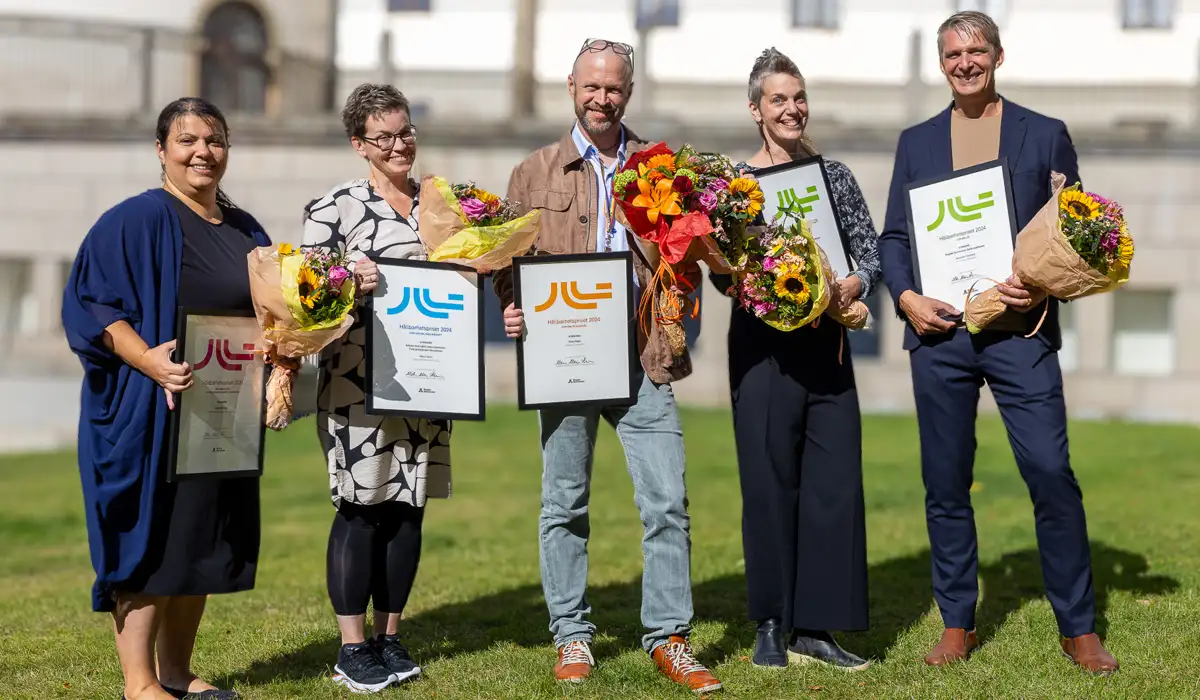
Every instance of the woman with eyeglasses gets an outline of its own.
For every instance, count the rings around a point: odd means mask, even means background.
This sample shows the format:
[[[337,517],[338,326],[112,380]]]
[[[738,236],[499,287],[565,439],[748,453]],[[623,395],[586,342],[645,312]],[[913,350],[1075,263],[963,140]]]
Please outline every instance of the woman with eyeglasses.
[[[332,500],[336,510],[327,549],[327,586],[343,639],[333,681],[357,692],[374,692],[418,676],[421,671],[400,641],[398,625],[414,582],[420,557],[422,519],[427,498],[450,496],[450,421],[366,415],[366,325],[373,321],[361,306],[349,332],[323,351],[318,382],[318,433],[327,462]],[[305,217],[303,247],[346,254],[356,263],[355,274],[359,295],[371,294],[378,282],[377,259],[426,259],[426,251],[417,233],[419,186],[410,175],[418,149],[408,101],[394,86],[365,84],[353,90],[341,115],[352,147],[367,162],[368,176],[341,184],[309,206]],[[371,637],[365,635],[368,602],[373,604],[374,624]]]

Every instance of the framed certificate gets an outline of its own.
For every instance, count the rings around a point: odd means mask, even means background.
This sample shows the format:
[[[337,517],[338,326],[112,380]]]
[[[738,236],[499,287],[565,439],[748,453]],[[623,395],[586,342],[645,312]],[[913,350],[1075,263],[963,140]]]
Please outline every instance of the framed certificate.
[[[175,362],[188,362],[192,369],[193,387],[175,396],[169,440],[168,481],[175,482],[189,479],[258,476],[262,474],[265,427],[265,364],[259,348],[261,332],[253,312],[180,308],[177,313]]]
[[[849,241],[830,194],[831,190],[824,160],[820,155],[806,159],[785,163],[758,170],[754,173],[764,194],[763,216],[767,222],[773,221],[784,206],[798,207],[809,225],[814,238],[825,253],[837,278],[847,277],[854,269],[851,258]]]
[[[632,252],[520,257],[514,259],[514,304],[525,312],[526,335],[517,343],[518,379],[518,405],[522,410],[565,405],[631,405],[637,398],[636,330],[634,309]]]
[[[916,286],[922,295],[941,300],[961,310],[965,308],[968,293],[974,285],[976,294],[995,285],[990,280],[1006,280],[1012,273],[1012,263],[1017,225],[1006,158],[955,171],[945,176],[908,184],[906,190],[908,223]]]
[[[470,268],[444,263],[395,259],[377,259],[380,283],[367,303],[371,321],[366,325],[366,414],[483,421],[485,417],[485,375],[483,353],[484,300],[480,274]]]

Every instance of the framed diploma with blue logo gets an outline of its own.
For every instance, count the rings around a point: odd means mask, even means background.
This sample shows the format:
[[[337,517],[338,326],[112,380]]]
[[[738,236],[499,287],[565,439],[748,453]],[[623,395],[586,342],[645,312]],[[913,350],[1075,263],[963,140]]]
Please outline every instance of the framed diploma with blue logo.
[[[173,397],[175,407],[169,423],[168,481],[258,476],[263,472],[266,371],[260,344],[261,332],[253,312],[180,308],[177,312],[175,361],[191,365],[193,386]]]
[[[921,295],[937,299],[963,311],[972,291],[977,294],[1008,278],[1012,273],[1012,263],[1017,228],[1007,161],[1001,159],[958,170],[944,176],[911,183],[905,187],[910,242],[916,286]]]
[[[379,269],[379,284],[367,301],[368,321],[365,325],[366,357],[366,413],[458,420],[484,420],[486,413],[484,353],[484,301],[481,275],[470,268],[444,263],[396,259],[375,259]],[[338,367],[328,381],[336,382]]]
[[[772,222],[785,206],[798,209],[808,223],[813,237],[825,253],[830,265],[838,279],[848,276],[854,269],[850,255],[849,241],[831,195],[831,188],[824,159],[819,155],[810,158],[779,164],[758,170],[753,173],[764,193],[763,215],[765,221]]]
[[[626,252],[527,256],[514,259],[514,304],[524,312],[526,332],[517,344],[518,384],[518,404],[520,409],[535,409],[554,406],[631,405],[636,399],[640,366],[635,353],[636,341],[632,253]]]

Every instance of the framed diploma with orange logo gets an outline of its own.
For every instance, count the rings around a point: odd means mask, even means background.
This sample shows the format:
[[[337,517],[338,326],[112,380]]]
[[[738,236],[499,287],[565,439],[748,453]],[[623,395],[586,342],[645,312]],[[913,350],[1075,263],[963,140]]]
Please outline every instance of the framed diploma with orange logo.
[[[175,361],[191,365],[193,386],[174,397],[175,407],[169,423],[168,481],[258,476],[262,474],[264,450],[266,370],[260,347],[261,332],[253,312],[180,308],[177,313]]]
[[[523,410],[567,406],[606,405],[631,405],[637,398],[639,371],[636,348],[632,253],[627,251],[578,255],[541,255],[514,258],[514,304],[524,311],[526,331],[517,344],[518,384],[518,406]]]

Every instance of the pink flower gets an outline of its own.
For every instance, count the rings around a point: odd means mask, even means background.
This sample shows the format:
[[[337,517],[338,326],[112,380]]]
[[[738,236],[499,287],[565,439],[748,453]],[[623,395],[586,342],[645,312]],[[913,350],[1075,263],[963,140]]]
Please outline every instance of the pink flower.
[[[776,266],[776,259],[769,256],[765,256],[762,261],[762,270],[767,271],[773,270]]]
[[[460,200],[459,203],[465,215],[471,222],[475,222],[485,215],[487,210],[487,206],[477,198],[471,197]]]
[[[719,178],[710,183],[708,190],[714,193],[723,191],[728,189],[730,183],[726,179]]]
[[[352,275],[345,267],[339,265],[329,269],[326,277],[329,288],[336,293],[340,291],[344,282]]]
[[[708,190],[700,192],[696,199],[698,208],[705,214],[711,214],[717,207],[718,203],[718,199],[715,193]]]

